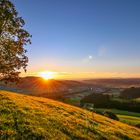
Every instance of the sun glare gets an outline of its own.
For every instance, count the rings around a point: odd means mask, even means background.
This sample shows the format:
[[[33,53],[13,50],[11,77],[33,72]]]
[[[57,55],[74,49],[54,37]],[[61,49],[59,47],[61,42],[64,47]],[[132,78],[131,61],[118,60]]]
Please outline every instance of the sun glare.
[[[52,79],[55,78],[55,72],[45,71],[43,72],[41,72],[39,73],[40,77],[41,77],[46,80]]]

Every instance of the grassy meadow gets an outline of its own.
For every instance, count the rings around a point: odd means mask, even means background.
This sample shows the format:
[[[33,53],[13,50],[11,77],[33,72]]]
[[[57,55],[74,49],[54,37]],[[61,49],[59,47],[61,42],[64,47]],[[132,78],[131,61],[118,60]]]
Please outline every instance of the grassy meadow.
[[[92,117],[91,112],[88,112],[88,121],[86,121],[85,113],[87,111],[79,108],[49,99],[45,98],[29,96],[10,92],[4,91],[0,91],[0,140],[14,140],[18,139],[23,140],[53,140],[57,139],[62,140],[90,140],[126,140],[140,140],[140,129],[134,127],[117,121],[112,120],[101,115],[95,114],[94,121]]]
[[[125,123],[133,125],[140,124],[140,117],[136,117],[127,115],[116,115],[119,117],[120,121]]]
[[[117,115],[120,121],[128,124],[133,125],[140,124],[140,113],[138,113],[126,111],[115,109],[109,109],[99,108],[95,110],[103,112],[104,111],[110,111]]]

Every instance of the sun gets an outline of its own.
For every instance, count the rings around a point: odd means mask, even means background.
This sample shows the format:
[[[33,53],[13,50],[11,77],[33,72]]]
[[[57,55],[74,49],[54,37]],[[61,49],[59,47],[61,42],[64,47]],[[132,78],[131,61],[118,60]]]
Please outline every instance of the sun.
[[[39,75],[41,77],[46,80],[52,79],[55,78],[55,72],[45,71],[44,72],[40,72]]]

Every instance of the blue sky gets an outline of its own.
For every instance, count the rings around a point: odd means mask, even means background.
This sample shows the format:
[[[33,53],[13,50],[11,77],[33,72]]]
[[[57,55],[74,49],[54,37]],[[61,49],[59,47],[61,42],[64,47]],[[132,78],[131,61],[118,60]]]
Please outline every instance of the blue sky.
[[[121,77],[126,76],[135,77],[140,76],[140,7],[140,0],[42,0],[38,1],[32,0],[12,0],[14,3],[19,13],[24,19],[26,23],[25,27],[32,35],[32,45],[28,46],[27,47],[29,59],[28,74],[35,73],[39,71],[49,70],[54,71],[62,72],[85,73],[97,73],[92,77],[103,77],[110,73],[117,77]],[[86,78],[86,75],[83,75],[83,78]]]

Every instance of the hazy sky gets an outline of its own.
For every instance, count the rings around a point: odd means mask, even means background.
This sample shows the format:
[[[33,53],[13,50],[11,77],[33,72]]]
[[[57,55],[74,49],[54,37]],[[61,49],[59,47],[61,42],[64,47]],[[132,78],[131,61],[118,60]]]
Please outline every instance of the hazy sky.
[[[40,71],[44,71],[46,70],[59,72],[61,74],[66,78],[74,78],[106,77],[140,77],[140,0],[12,0],[16,6],[19,13],[24,19],[26,23],[26,28],[32,35],[32,45],[28,46],[27,47],[29,59],[28,74],[33,75]]]

